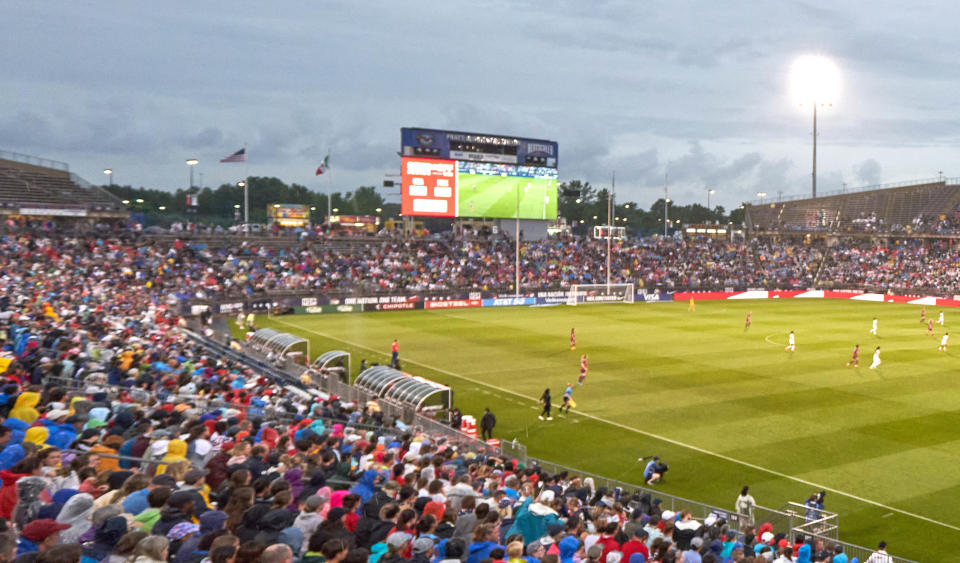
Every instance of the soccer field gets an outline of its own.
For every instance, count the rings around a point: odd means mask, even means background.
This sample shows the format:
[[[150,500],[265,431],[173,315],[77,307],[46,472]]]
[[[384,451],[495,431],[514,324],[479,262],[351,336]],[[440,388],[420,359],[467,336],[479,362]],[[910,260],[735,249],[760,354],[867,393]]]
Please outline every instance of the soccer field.
[[[701,301],[693,313],[682,303],[398,312],[258,318],[258,324],[310,337],[313,355],[336,348],[352,352],[354,367],[361,360],[386,362],[391,341],[398,337],[404,370],[453,386],[456,406],[478,417],[486,405],[497,415],[496,437],[523,441],[531,455],[634,483],[643,482],[639,455],[661,455],[671,468],[660,490],[731,509],[740,487],[748,483],[759,504],[777,509],[789,501],[802,502],[813,492],[826,488],[826,509],[838,513],[842,540],[871,547],[886,538],[892,554],[923,561],[960,560],[960,514],[955,508],[960,488],[960,387],[957,380],[960,357],[936,351],[943,328],[936,326],[937,337],[926,337],[918,306],[831,300],[728,301]],[[570,416],[539,422],[536,400],[548,386],[558,407],[565,383],[577,381],[580,355],[589,354],[589,376],[573,393],[578,407]],[[877,371],[868,369],[874,346],[881,345],[883,364]],[[861,345],[860,368],[845,367],[855,344]],[[788,331],[796,330],[797,352],[784,352]],[[569,350],[569,331],[577,329],[577,351]],[[879,337],[868,334],[873,316],[879,318]],[[753,311],[752,328],[744,330],[746,312]],[[946,310],[947,331],[954,312]]]
[[[516,217],[517,205],[517,186],[520,191],[520,218],[533,219],[555,219],[557,214],[557,181],[552,179],[458,173],[458,209],[461,217],[478,217],[511,218]]]

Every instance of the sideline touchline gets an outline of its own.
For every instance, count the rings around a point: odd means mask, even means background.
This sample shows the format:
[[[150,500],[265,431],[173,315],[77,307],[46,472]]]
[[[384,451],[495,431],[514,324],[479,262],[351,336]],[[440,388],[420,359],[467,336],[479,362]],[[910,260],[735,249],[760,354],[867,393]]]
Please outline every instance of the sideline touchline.
[[[579,410],[577,415],[672,444],[772,475],[841,495],[858,501],[947,528],[956,531],[960,531],[960,527],[956,526],[852,494],[754,464],[653,433],[628,426],[621,423],[605,419]],[[403,362],[413,364],[481,386],[487,387],[532,401],[538,401],[534,398],[521,393],[407,358]],[[382,351],[357,343],[281,320],[272,316],[272,321],[306,332],[379,354],[383,355]]]

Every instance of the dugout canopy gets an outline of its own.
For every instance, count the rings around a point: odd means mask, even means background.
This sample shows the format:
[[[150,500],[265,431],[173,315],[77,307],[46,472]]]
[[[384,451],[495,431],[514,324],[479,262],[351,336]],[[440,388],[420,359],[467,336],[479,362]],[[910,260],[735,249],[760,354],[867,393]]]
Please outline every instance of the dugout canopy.
[[[282,358],[292,352],[299,352],[309,359],[309,341],[303,338],[288,333],[284,333],[268,328],[257,330],[252,336],[249,341],[250,345],[256,350],[262,353],[267,353],[272,352]]]
[[[379,397],[389,399],[412,406],[418,411],[426,409],[448,409],[452,407],[452,394],[450,388],[424,378],[414,376],[389,367],[381,365],[371,367],[360,374],[354,383],[355,386],[375,394]]]
[[[322,353],[312,362],[311,367],[322,372],[327,371],[336,372],[340,380],[349,383],[350,374],[352,373],[351,368],[351,356],[348,352],[337,350]]]

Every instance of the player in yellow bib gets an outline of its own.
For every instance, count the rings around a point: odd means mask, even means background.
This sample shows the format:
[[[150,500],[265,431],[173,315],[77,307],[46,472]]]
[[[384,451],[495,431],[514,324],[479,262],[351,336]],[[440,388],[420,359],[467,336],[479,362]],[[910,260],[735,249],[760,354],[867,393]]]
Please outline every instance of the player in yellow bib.
[[[691,296],[689,300],[689,304],[688,311],[695,312],[696,306],[694,297]]]

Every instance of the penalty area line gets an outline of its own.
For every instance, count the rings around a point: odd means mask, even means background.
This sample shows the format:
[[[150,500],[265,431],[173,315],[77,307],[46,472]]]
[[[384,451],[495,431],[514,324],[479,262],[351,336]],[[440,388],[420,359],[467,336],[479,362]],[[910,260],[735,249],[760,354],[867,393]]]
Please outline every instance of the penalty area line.
[[[693,451],[746,467],[754,470],[840,495],[857,501],[956,531],[960,531],[960,527],[856,495],[758,465],[670,438],[636,428],[581,411],[574,411],[577,415]],[[456,378],[532,401],[537,402],[536,398],[505,388],[459,374],[408,358],[403,362],[417,365]],[[382,351],[335,336],[281,320],[273,316],[273,321],[293,328],[375,353],[386,356]]]

